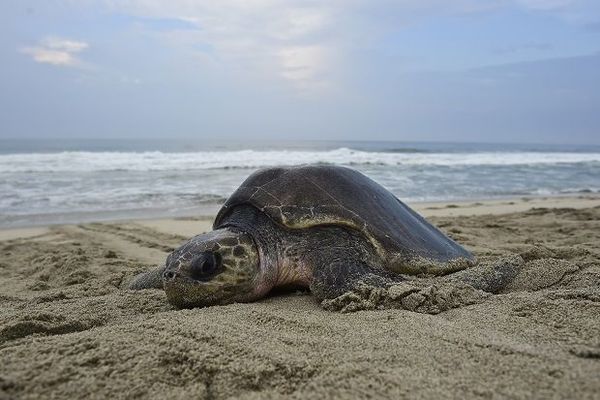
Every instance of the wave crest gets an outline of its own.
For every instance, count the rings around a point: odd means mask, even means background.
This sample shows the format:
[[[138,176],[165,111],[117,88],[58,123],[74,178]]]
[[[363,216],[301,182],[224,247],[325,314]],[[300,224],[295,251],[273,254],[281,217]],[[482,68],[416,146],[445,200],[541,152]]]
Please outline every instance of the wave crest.
[[[573,163],[600,163],[600,153],[520,152],[429,153],[391,152],[372,152],[341,148],[333,150],[319,151],[272,150],[267,151],[247,150],[168,153],[159,151],[145,152],[88,152],[84,151],[52,153],[9,154],[0,156],[0,173],[31,172],[85,172],[108,171],[175,171],[221,169],[253,169],[274,166],[289,166],[305,164],[328,164],[357,166],[366,165],[396,166],[401,165],[466,166],[489,165],[498,165],[502,166]]]

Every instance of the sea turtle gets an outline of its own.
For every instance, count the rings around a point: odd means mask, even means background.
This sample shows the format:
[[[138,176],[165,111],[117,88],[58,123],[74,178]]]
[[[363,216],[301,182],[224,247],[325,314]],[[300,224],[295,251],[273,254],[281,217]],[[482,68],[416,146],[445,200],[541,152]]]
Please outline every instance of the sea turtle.
[[[346,167],[323,165],[308,165],[295,167],[262,169],[250,175],[225,203],[217,214],[212,231],[193,237],[168,256],[165,265],[153,271],[138,275],[130,285],[130,289],[164,288],[169,302],[178,307],[191,307],[254,301],[263,297],[274,288],[290,286],[308,287],[319,300],[333,308],[331,300],[349,293],[364,293],[365,286],[383,290],[395,285],[395,295],[402,297],[419,292],[432,294],[430,284],[422,285],[424,277],[446,276],[441,282],[457,282],[472,289],[495,290],[514,274],[514,268],[504,266],[486,274],[473,268],[474,258],[471,253],[449,238],[379,184],[357,171]],[[344,304],[357,300],[346,295]],[[467,268],[470,274],[454,273]]]

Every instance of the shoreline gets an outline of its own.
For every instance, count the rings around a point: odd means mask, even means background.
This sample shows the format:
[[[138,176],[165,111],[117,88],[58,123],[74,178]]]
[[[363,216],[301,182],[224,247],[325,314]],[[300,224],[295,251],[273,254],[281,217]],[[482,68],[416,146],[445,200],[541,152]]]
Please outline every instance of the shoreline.
[[[580,209],[600,206],[600,194],[582,194],[577,196],[569,195],[535,196],[525,196],[476,200],[421,202],[406,203],[416,211],[425,217],[443,217],[493,215],[506,214],[526,211],[532,208],[571,208]],[[220,205],[199,208],[202,212],[194,214],[192,212],[166,216],[160,215],[143,215],[144,210],[134,210],[137,215],[132,218],[112,218],[105,213],[92,213],[85,218],[78,220],[69,220],[53,223],[36,223],[14,226],[0,226],[0,241],[31,237],[45,234],[54,227],[94,223],[133,223],[168,234],[177,234],[190,237],[194,235],[211,229],[212,221]]]

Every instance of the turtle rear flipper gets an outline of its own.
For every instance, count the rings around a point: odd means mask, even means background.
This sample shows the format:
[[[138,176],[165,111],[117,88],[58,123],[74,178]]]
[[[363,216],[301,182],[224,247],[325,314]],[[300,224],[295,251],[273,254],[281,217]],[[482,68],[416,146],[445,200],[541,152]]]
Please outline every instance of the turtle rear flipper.
[[[442,278],[445,281],[450,282],[465,283],[477,289],[494,294],[501,293],[515,278],[521,270],[524,263],[522,256],[513,256],[505,257],[490,263],[481,263],[473,267],[446,276]]]

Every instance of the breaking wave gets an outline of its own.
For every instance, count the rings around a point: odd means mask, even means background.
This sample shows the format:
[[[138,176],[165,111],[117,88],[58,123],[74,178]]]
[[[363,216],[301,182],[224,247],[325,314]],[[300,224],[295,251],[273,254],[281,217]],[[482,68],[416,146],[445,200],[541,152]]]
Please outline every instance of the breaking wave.
[[[188,152],[172,153],[156,151],[148,152],[89,152],[85,151],[49,153],[13,154],[0,155],[0,173],[23,172],[76,172],[117,171],[185,171],[217,169],[253,169],[280,165],[287,166],[314,163],[360,166],[365,165],[396,166],[404,165],[463,166],[473,166],[478,165],[493,166],[581,163],[600,163],[600,153],[522,152],[420,153],[396,152],[373,152],[354,150],[347,148],[339,148],[334,150],[324,151],[305,151],[279,150],[259,151],[255,150]]]

